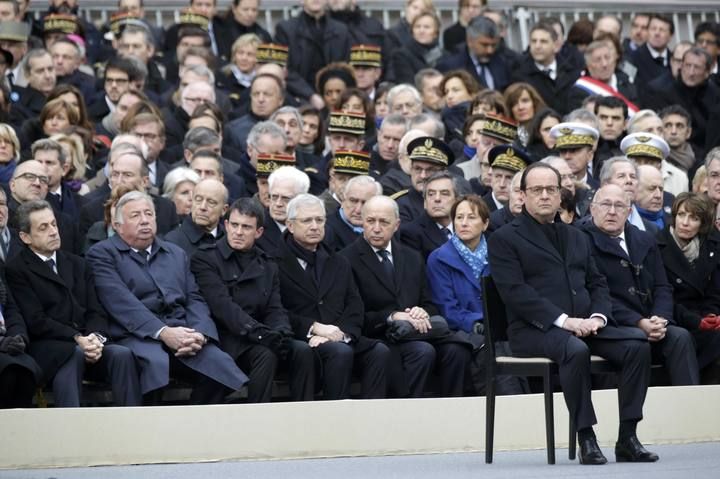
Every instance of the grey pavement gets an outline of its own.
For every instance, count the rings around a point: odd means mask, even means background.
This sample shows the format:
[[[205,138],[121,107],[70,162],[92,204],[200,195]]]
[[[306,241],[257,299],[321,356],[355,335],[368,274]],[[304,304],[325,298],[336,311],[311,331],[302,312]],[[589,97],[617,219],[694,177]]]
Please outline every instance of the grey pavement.
[[[432,478],[513,478],[548,478],[679,479],[717,479],[720,475],[720,443],[701,443],[697,444],[652,446],[647,448],[660,454],[660,462],[653,464],[615,464],[611,448],[602,448],[611,462],[603,466],[582,466],[567,459],[567,450],[557,449],[558,464],[552,466],[546,465],[545,450],[506,452],[496,452],[493,465],[485,465],[483,453],[469,453],[296,460],[256,461],[152,465],[0,471],[0,479],[184,479],[275,478],[350,479],[361,478],[384,479],[407,478],[417,479]]]

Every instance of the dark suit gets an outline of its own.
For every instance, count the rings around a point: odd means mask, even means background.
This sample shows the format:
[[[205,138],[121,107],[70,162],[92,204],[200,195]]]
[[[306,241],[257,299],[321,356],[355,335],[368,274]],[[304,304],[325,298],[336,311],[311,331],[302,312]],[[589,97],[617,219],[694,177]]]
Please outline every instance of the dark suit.
[[[368,242],[362,236],[341,253],[349,262],[364,305],[364,317],[363,332],[369,337],[385,339],[390,315],[417,306],[422,308],[431,316],[439,316],[438,310],[432,302],[425,274],[425,263],[418,253],[395,241],[391,245],[394,276],[390,277],[385,272],[378,256]],[[389,389],[396,395],[407,395],[411,397],[422,397],[424,387],[437,353],[440,376],[440,393],[444,396],[462,396],[464,389],[465,371],[471,357],[471,345],[461,338],[452,336],[441,340],[411,341],[389,344],[394,358],[389,377]]]
[[[352,244],[355,240],[361,236],[361,233],[356,232],[344,221],[340,215],[341,207],[334,212],[327,215],[327,221],[325,227],[325,243],[331,251],[339,251]]]
[[[218,239],[223,233],[222,222],[218,223],[217,228],[217,236],[214,236],[209,232],[194,223],[191,215],[188,215],[179,226],[165,235],[165,240],[180,246],[185,252],[189,259],[201,246],[215,244]]]
[[[498,207],[492,195],[492,190],[491,190],[486,193],[486,194],[482,196],[482,198],[488,207],[489,210],[491,214],[496,211],[500,209],[505,209],[503,208],[498,208]]]
[[[570,90],[580,75],[580,70],[574,65],[563,63],[558,59],[556,64],[557,70],[554,72],[556,76],[554,80],[548,75],[538,69],[532,56],[527,53],[522,59],[513,69],[511,80],[513,82],[526,82],[532,85],[542,97],[546,104],[561,114],[566,114],[570,112],[569,95]]]
[[[490,214],[488,227],[487,232],[488,235],[492,233],[501,227],[513,221],[515,217],[512,213],[509,207],[505,207],[498,210],[494,211]]]
[[[423,194],[412,187],[411,186],[407,193],[397,198],[397,202],[399,209],[400,217],[403,222],[410,222],[418,218],[425,213],[424,206],[424,201]]]
[[[80,208],[84,205],[85,201],[84,197],[80,195],[76,192],[71,190],[64,182],[61,186],[61,192],[59,196],[51,192],[46,195],[46,199],[51,205],[54,211],[59,211],[76,221],[79,219]]]
[[[439,228],[437,223],[425,212],[410,223],[401,224],[399,232],[399,237],[403,244],[418,252],[422,255],[424,261],[426,261],[430,253],[448,241],[448,236]]]
[[[691,265],[677,244],[667,228],[658,234],[657,241],[669,283],[673,289],[674,308],[673,313],[674,321],[680,326],[690,331],[695,341],[698,360],[698,366],[701,370],[720,358],[720,331],[706,331],[698,329],[703,316],[720,313],[720,233],[714,230],[705,237],[701,237],[700,250],[697,260]]]
[[[10,101],[12,106],[9,119],[10,122],[19,134],[21,127],[26,120],[33,118],[38,117],[47,100],[45,96],[39,91],[29,86],[25,87],[14,86],[10,97]]]
[[[195,404],[221,402],[227,389],[238,390],[249,380],[229,355],[220,350],[218,332],[190,271],[188,258],[182,250],[173,244],[156,239],[152,246],[152,251],[147,260],[132,249],[118,234],[91,247],[86,256],[95,274],[98,297],[110,316],[110,333],[117,342],[130,348],[138,360],[142,393],[146,394],[164,387],[169,383],[171,372],[181,372],[196,385],[191,396],[191,402]],[[189,327],[205,336],[208,341],[196,355],[177,357],[156,338],[163,327]]]
[[[468,48],[466,46],[463,50],[450,56],[447,56],[439,60],[436,67],[441,72],[446,73],[452,70],[465,70],[471,74],[478,82],[482,87],[488,87],[485,78],[480,75],[470,55]],[[494,89],[498,91],[502,91],[511,83],[512,65],[512,57],[504,55],[498,50],[490,59],[486,67],[489,70],[494,82]]]
[[[96,333],[110,339],[108,320],[97,299],[93,275],[82,258],[60,251],[56,252],[56,273],[31,250],[26,247],[7,264],[7,274],[14,296],[26,322],[31,341],[29,351],[43,370],[45,380],[53,385],[55,404],[62,407],[79,407],[83,377],[86,368],[93,377],[107,379],[111,383],[116,404],[123,406],[138,406],[142,404],[138,374],[132,352],[126,347],[108,341],[104,346],[102,358],[96,364],[86,364],[83,352],[75,342],[74,335]]]
[[[671,55],[669,49],[666,49],[664,66],[656,62],[649,50],[647,43],[639,47],[630,54],[630,62],[637,67],[637,73],[634,82],[636,85],[645,86],[651,81],[659,77],[666,75],[671,75],[670,60]]]
[[[607,278],[612,278],[608,282],[612,304],[613,317],[621,326],[636,327],[639,319],[659,316],[669,321],[666,335],[662,340],[651,343],[654,358],[663,362],[669,373],[673,385],[693,385],[699,383],[699,372],[692,338],[688,331],[676,325],[673,319],[672,289],[667,280],[661,256],[653,236],[636,228],[634,225],[626,224],[624,234],[629,256],[613,238],[599,230],[593,223],[587,223],[582,227],[589,237],[594,259],[600,272]]]
[[[488,245],[490,269],[500,294],[506,305],[509,323],[508,334],[512,351],[519,356],[543,356],[554,360],[559,364],[560,381],[568,409],[578,430],[590,427],[597,422],[590,396],[590,354],[597,354],[605,358],[618,368],[620,421],[635,421],[642,418],[642,409],[650,378],[651,349],[643,332],[636,328],[618,328],[612,317],[612,308],[606,280],[599,272],[592,257],[590,245],[583,233],[556,220],[552,227],[557,234],[557,248],[544,231],[549,225],[540,225],[525,211],[507,225],[494,232],[489,239]],[[603,314],[607,319],[607,324],[596,336],[580,338],[553,323],[563,314],[579,318],[588,318],[592,314]]]
[[[295,337],[306,341],[315,322],[337,326],[345,335],[348,342],[325,342],[314,349],[322,362],[323,374],[323,398],[328,399],[341,399],[349,397],[353,364],[360,364],[363,398],[385,398],[387,390],[386,371],[390,356],[389,349],[380,342],[363,336],[363,304],[353,277],[350,265],[344,257],[338,254],[319,253],[327,258],[320,268],[318,283],[302,267],[289,247],[285,247],[278,261],[282,302],[288,313]]]
[[[82,237],[78,230],[76,219],[69,216],[53,208],[55,215],[61,242],[61,250],[78,255],[82,247]],[[7,202],[9,213],[9,217],[8,226],[17,231],[16,215],[17,209],[20,205],[13,197],[8,195]]]
[[[313,353],[307,342],[294,339],[288,316],[281,302],[278,266],[256,247],[247,252],[235,252],[224,238],[215,244],[202,246],[192,258],[191,269],[197,280],[201,292],[205,298],[218,328],[222,348],[232,356],[244,369],[249,370],[248,402],[270,402],[272,398],[272,386],[279,360],[283,360],[290,369],[289,379],[292,400],[311,400],[314,394]],[[288,349],[284,351],[280,345],[280,337]],[[276,335],[279,340],[268,343]]]
[[[275,260],[283,255],[282,251],[285,247],[283,237],[283,233],[280,228],[270,215],[269,210],[265,209],[264,215],[263,234],[256,242],[256,245],[271,259]]]

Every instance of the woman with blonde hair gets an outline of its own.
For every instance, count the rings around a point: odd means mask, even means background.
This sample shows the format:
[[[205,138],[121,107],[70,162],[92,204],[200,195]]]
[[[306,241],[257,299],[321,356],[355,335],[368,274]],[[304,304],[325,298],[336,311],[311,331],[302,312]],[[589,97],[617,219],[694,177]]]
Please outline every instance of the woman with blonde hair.
[[[0,183],[8,184],[19,161],[20,157],[20,143],[14,129],[9,125],[5,123],[0,123]]]
[[[222,68],[221,72],[226,87],[229,92],[229,95],[235,107],[240,101],[240,96],[245,90],[249,89],[256,72],[257,58],[256,59],[257,48],[262,42],[258,36],[252,33],[248,33],[240,36],[233,42],[231,50],[230,63]]]
[[[89,188],[84,184],[87,167],[85,149],[83,141],[77,133],[71,133],[67,134],[60,134],[52,135],[50,139],[57,141],[63,149],[70,166],[66,174],[64,175],[63,180],[71,189],[81,195],[85,195],[89,192]]]

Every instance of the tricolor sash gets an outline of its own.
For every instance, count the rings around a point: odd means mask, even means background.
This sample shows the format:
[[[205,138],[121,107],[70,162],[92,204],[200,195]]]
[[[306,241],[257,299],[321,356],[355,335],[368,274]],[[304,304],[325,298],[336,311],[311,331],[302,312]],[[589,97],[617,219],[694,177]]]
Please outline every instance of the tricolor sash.
[[[588,76],[582,76],[576,81],[575,85],[592,95],[613,96],[620,99],[626,103],[628,107],[628,116],[631,117],[639,111],[639,107],[630,101],[616,89],[605,83]]]

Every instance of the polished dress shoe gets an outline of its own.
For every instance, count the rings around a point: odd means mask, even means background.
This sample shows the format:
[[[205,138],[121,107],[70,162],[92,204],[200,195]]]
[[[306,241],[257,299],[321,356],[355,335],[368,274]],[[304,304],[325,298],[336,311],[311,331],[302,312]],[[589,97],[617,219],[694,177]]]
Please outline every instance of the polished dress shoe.
[[[658,461],[659,457],[657,454],[647,451],[643,446],[635,435],[617,441],[615,448],[616,462],[653,462]]]
[[[593,438],[579,441],[580,450],[579,459],[580,464],[589,465],[599,465],[607,463],[607,460],[599,447],[595,438]]]

